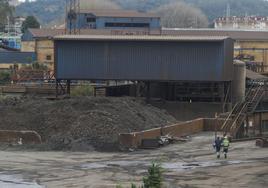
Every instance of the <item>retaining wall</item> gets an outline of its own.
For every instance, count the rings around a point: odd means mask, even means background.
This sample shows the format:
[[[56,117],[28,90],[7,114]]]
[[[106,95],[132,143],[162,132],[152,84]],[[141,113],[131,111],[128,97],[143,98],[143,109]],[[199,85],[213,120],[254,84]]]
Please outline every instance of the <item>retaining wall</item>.
[[[185,136],[197,133],[204,131],[215,131],[215,125],[217,130],[217,131],[221,131],[220,128],[224,121],[223,119],[203,118],[199,118],[201,119],[197,119],[190,121],[188,121],[172,125],[163,127],[161,130],[161,128],[157,128],[146,130],[145,131],[128,133],[119,134],[119,143],[122,147],[129,148],[136,148],[140,147],[143,139],[152,139],[160,137],[162,131],[162,135],[169,135],[174,137],[178,137]]]
[[[33,131],[16,131],[0,130],[0,143],[18,144],[41,144],[41,137],[37,132]]]

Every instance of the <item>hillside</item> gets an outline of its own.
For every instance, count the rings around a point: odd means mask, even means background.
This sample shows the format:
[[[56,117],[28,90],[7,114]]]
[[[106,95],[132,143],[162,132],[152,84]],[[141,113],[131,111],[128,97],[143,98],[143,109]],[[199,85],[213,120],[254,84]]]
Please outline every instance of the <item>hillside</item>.
[[[43,26],[47,25],[52,26],[56,24],[58,24],[63,23],[64,19],[65,9],[65,0],[39,0],[35,2],[28,2],[22,3],[16,7],[16,15],[21,16],[25,16],[32,15],[36,17],[41,24]]]
[[[201,9],[208,18],[210,22],[214,19],[226,15],[226,8],[228,3],[230,4],[231,12],[231,16],[257,15],[262,16],[268,16],[268,1],[262,0],[185,0],[183,1],[194,6]],[[65,5],[65,0],[38,0],[35,2],[27,3],[23,3],[16,7],[16,14],[24,16],[29,15],[33,15],[37,17],[40,22],[44,25],[48,25],[52,26],[56,23],[62,23],[64,19]],[[102,0],[98,2],[98,8],[103,6],[107,8],[107,4],[109,4],[108,8],[109,7],[120,7],[124,9],[133,9],[138,10],[151,11],[163,5],[173,2],[177,2],[177,0],[119,0]],[[92,1],[95,3],[98,1]],[[88,2],[86,0],[81,0]]]

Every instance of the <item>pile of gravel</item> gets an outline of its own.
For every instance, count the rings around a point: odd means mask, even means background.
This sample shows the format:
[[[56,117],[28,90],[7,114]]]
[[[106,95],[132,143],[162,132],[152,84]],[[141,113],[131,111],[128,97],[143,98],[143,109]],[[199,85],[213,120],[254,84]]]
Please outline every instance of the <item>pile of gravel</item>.
[[[96,149],[97,150],[114,150],[118,148],[118,134],[144,130],[171,124],[176,122],[175,118],[169,115],[167,112],[146,104],[141,100],[125,97],[119,98],[97,97],[83,97],[53,101],[42,99],[10,99],[0,102],[0,129],[5,130],[33,130],[40,134],[47,149],[56,150],[70,150],[79,151]]]

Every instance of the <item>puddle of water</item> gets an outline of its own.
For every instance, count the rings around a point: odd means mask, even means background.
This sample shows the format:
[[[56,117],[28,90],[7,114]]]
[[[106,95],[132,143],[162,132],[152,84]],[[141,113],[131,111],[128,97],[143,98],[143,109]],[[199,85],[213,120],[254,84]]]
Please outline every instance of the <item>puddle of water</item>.
[[[105,162],[100,162],[83,164],[82,167],[82,168],[89,169],[94,169],[103,168],[114,167],[118,166],[119,167],[126,167],[131,166],[144,165],[149,164],[143,161],[107,161]]]
[[[94,163],[89,163],[87,164],[83,164],[81,167],[84,169],[96,169],[108,167],[107,166],[106,164]]]
[[[39,185],[35,182],[27,182],[20,177],[19,176],[11,175],[0,174],[0,187],[7,188],[44,188],[44,187]]]
[[[214,161],[194,162],[188,162],[190,163],[182,162],[168,162],[162,163],[162,167],[165,169],[175,171],[180,171],[198,168],[210,167],[226,165],[238,164],[245,163],[249,163],[253,161],[247,161],[235,160],[231,161],[225,160],[216,160]],[[81,167],[85,169],[96,169],[105,168],[124,167],[135,167],[141,165],[147,168],[150,164],[150,162],[140,161],[108,161],[104,162],[100,162],[83,164]]]
[[[197,163],[183,163],[177,162],[179,163],[163,163],[162,166],[164,169],[175,171],[180,171],[192,169],[203,167],[205,166],[205,164]]]
[[[244,163],[249,163],[253,161],[244,161],[238,160],[228,161],[220,160],[218,161],[210,161],[202,162],[184,163],[164,163],[163,162],[162,167],[169,170],[178,171],[180,171],[192,169],[206,167],[211,167],[225,165],[239,164]]]

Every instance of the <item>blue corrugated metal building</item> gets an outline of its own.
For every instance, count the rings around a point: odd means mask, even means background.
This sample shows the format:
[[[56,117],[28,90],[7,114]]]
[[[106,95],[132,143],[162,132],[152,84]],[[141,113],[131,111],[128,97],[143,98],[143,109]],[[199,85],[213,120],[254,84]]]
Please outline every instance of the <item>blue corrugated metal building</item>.
[[[56,51],[55,64],[56,75],[58,79],[81,80],[136,80],[159,81],[232,81],[233,71],[233,40],[227,37],[189,37],[167,36],[123,36],[79,35],[68,35],[55,37],[55,47]]]
[[[36,59],[36,54],[33,52],[21,52],[17,50],[9,48],[10,47],[5,47],[0,45],[0,64],[29,64],[33,63]]]
[[[142,29],[159,29],[160,27],[160,17],[154,14],[150,13],[140,12],[129,10],[80,10],[80,13],[78,14],[78,18],[76,22],[76,26],[71,25],[69,20],[67,18],[68,27],[69,29],[74,27],[82,29],[131,29]]]
[[[100,80],[133,81],[135,89],[134,96],[148,96],[160,97],[168,100],[191,101],[210,101],[226,102],[231,100],[231,94],[230,90],[233,79],[233,39],[223,36],[205,36],[201,37],[193,36],[171,36],[149,35],[64,35],[55,37],[55,74],[58,84],[62,80],[67,80],[67,92],[70,92],[70,80]],[[125,95],[129,95],[129,93],[122,93],[119,86],[119,91],[106,89],[110,96]]]

